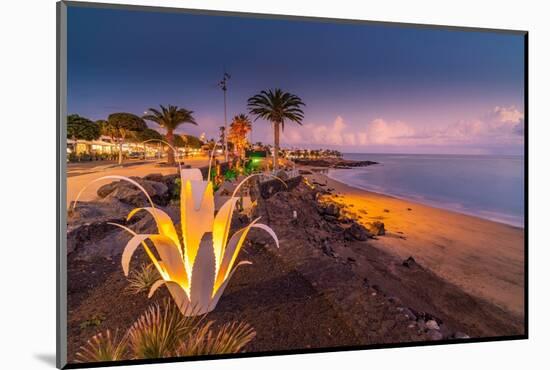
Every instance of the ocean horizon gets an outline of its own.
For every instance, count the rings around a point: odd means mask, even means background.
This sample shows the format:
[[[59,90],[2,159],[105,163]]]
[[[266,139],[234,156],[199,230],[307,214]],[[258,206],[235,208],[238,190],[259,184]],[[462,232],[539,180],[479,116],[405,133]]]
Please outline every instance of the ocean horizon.
[[[515,226],[524,228],[525,219],[524,210],[524,157],[517,155],[461,155],[439,154],[400,154],[344,153],[344,158],[351,160],[371,160],[380,164],[350,169],[331,169],[328,174],[331,178],[355,187],[417,202],[424,204]]]

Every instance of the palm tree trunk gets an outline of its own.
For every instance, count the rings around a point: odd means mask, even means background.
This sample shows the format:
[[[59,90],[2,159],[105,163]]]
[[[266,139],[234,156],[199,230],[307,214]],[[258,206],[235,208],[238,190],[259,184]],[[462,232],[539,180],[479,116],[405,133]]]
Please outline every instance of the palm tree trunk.
[[[278,170],[278,157],[279,147],[280,123],[278,122],[274,122],[274,149],[273,164],[273,168],[275,171]]]
[[[174,147],[174,139],[173,130],[169,129],[167,131],[166,138],[168,143],[173,147]],[[175,159],[173,150],[170,148],[168,152],[168,165],[175,165]]]
[[[123,161],[122,152],[123,142],[122,138],[119,138],[119,147],[118,160],[118,164],[121,165]]]

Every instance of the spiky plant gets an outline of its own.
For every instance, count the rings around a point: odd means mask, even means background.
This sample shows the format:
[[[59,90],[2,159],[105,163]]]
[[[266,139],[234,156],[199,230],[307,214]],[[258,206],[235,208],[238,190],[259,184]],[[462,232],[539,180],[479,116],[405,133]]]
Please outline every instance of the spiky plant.
[[[118,361],[124,358],[133,359],[147,359],[177,356],[186,356],[235,353],[240,352],[256,335],[254,330],[249,324],[236,322],[225,324],[218,328],[214,328],[214,321],[206,321],[206,316],[184,316],[173,302],[169,299],[165,299],[162,304],[155,304],[149,307],[145,313],[138,318],[128,330],[124,336],[120,338],[117,331],[113,337],[108,329],[105,334],[101,333],[94,336],[76,353],[76,362]]]
[[[128,331],[128,341],[133,354],[137,358],[143,358],[147,359],[174,356],[181,340],[187,337],[194,331],[202,320],[196,316],[183,316],[176,305],[170,300],[166,299],[163,305],[156,304],[152,306],[132,325]]]
[[[161,278],[160,274],[152,264],[142,264],[140,271],[133,271],[128,279],[128,284],[127,291],[132,294],[138,294],[142,292],[148,292],[154,283]]]
[[[117,330],[113,336],[108,329],[105,333],[100,333],[94,336],[83,346],[81,346],[79,352],[76,353],[76,362],[87,363],[91,362],[112,361],[117,361],[123,359],[127,349],[127,337],[125,336],[120,338]]]
[[[140,184],[130,178],[117,175],[109,175],[95,179],[88,184],[107,179],[115,179],[127,181],[142,191],[150,203],[150,207],[137,208],[128,213],[127,220],[131,220],[137,212],[148,212],[154,219],[157,225],[158,234],[138,234],[126,226],[114,223],[112,225],[122,228],[132,235],[122,254],[122,267],[125,275],[128,276],[131,258],[139,246],[143,247],[149,258],[162,277],[152,285],[148,296],[152,297],[157,289],[165,285],[183,315],[201,315],[211,311],[215,308],[230,279],[240,266],[252,264],[248,261],[236,261],[249,232],[253,228],[261,229],[268,233],[279,247],[277,236],[271,228],[258,222],[259,218],[255,219],[248,225],[230,235],[232,218],[240,198],[237,195],[242,185],[255,175],[248,176],[235,189],[230,199],[225,202],[215,214],[214,185],[212,181],[204,180],[200,169],[180,169],[181,186],[180,191],[180,233],[176,230],[176,226],[168,214],[155,206],[150,196]],[[86,186],[78,194],[73,204],[74,208]],[[145,241],[151,240],[154,250]]]
[[[219,354],[238,353],[255,337],[256,333],[252,327],[245,323],[234,322],[225,324],[217,330],[212,329],[213,321],[210,321],[199,327],[187,340],[182,341],[176,352],[178,356],[190,356]]]

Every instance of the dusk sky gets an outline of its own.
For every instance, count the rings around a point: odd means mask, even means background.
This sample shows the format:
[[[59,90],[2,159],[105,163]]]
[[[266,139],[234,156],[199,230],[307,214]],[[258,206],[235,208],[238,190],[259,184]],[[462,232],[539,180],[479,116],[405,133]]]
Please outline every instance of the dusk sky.
[[[304,126],[287,123],[280,143],[284,147],[332,148],[347,152],[493,154],[522,154],[524,139],[524,52],[522,35],[426,29],[384,25],[327,23],[310,21],[257,19],[232,16],[209,16],[122,10],[95,9],[68,6],[68,111],[94,119],[104,119],[112,112],[130,112],[140,115],[150,107],[172,104],[193,110],[199,126],[183,125],[177,132],[218,137],[218,127],[223,125],[223,95],[217,84],[225,69],[231,76],[228,93],[228,121],[234,114],[246,113],[246,100],[263,89],[280,88],[300,96],[306,104]],[[252,141],[272,142],[273,133],[268,122],[259,120],[253,123]]]

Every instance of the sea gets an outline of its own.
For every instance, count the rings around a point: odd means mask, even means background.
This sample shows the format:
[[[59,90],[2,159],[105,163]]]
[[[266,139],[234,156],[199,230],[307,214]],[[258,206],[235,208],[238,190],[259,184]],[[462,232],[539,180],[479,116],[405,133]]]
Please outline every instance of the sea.
[[[376,161],[380,164],[350,169],[332,169],[328,172],[329,177],[354,187],[385,194],[425,204],[487,219],[523,228],[525,221],[524,206],[525,202],[524,195],[525,184],[524,173],[524,156],[451,155],[399,154],[349,154],[344,154],[344,159]]]

